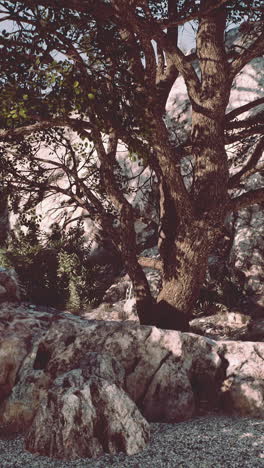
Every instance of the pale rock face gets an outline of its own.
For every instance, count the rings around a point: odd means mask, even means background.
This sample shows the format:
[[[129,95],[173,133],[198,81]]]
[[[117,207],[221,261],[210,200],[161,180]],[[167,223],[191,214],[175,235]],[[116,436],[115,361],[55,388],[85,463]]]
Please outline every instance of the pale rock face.
[[[249,312],[263,313],[264,307],[264,220],[264,212],[256,205],[247,209],[241,210],[234,221],[236,233],[233,246],[231,251],[230,260],[231,264],[244,273],[245,287],[250,295],[250,301]],[[253,188],[261,188],[260,180]]]
[[[223,406],[230,411],[245,416],[249,415],[264,418],[264,343],[238,342],[227,341],[225,342],[219,342],[219,354],[227,360],[228,364],[226,371],[226,377],[222,385],[222,396]]]
[[[5,302],[7,301],[12,302],[16,302],[20,301],[20,295],[19,286],[15,272],[13,269],[8,269],[1,267],[0,268],[0,302]]]
[[[3,299],[4,301],[7,296],[7,292],[6,288],[2,285],[0,285],[0,299],[1,303]]]
[[[62,375],[57,378],[41,403],[32,425],[26,437],[26,448],[32,452],[58,458],[71,459],[82,457],[97,457],[106,452],[113,454],[121,452],[131,455],[144,449],[149,437],[149,425],[143,417],[136,406],[123,390],[112,382],[93,375],[87,381],[80,369],[76,369]],[[47,427],[53,428],[49,431],[45,430]]]
[[[236,311],[229,312],[219,312],[215,314],[206,317],[196,318],[190,321],[190,331],[201,335],[205,335],[217,340],[222,339],[244,339],[248,333],[251,320],[249,316]]]

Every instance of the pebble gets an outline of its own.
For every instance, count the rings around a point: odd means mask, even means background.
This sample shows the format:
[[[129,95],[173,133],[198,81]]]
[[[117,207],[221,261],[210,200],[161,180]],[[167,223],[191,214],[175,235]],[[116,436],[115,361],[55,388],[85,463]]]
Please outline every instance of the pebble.
[[[135,455],[127,456],[123,453],[114,456],[107,454],[97,459],[80,459],[72,461],[59,460],[32,454],[24,450],[23,443],[23,437],[19,436],[13,439],[0,439],[0,468],[121,468],[131,467],[136,468],[242,468],[264,468],[264,421],[259,419],[245,418],[215,414],[205,415],[191,420],[173,424],[161,423],[151,423],[151,440],[147,447],[141,452]]]

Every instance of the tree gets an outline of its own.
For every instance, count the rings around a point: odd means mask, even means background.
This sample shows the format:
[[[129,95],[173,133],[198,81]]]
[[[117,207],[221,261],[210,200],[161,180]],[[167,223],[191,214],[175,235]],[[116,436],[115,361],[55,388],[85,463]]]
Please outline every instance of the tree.
[[[93,215],[100,218],[121,253],[123,261],[133,284],[139,318],[142,324],[154,324],[166,328],[186,329],[192,308],[205,278],[208,256],[216,244],[228,214],[255,203],[263,203],[264,189],[253,190],[237,196],[236,189],[243,179],[260,169],[264,144],[263,131],[263,111],[259,110],[264,101],[262,97],[230,112],[226,112],[233,80],[248,62],[264,54],[263,11],[260,1],[220,0],[183,1],[119,0],[41,0],[36,6],[33,0],[12,2],[0,0],[2,21],[14,21],[14,32],[3,32],[1,42],[3,46],[1,60],[4,73],[1,79],[1,125],[0,136],[6,148],[11,146],[25,158],[30,139],[48,129],[71,128],[82,137],[93,142],[100,165],[99,169],[100,181],[107,199],[107,204],[98,198],[81,177],[77,177],[74,187],[69,183],[70,194],[64,193]],[[159,185],[160,212],[159,243],[160,261],[138,258],[134,225],[135,215],[120,182],[116,152],[120,140],[155,172]],[[183,75],[192,109],[192,128],[186,139],[176,146],[164,121],[166,100],[178,75]],[[178,45],[178,28],[190,20],[197,24],[195,53],[186,56]],[[156,304],[152,298],[142,265],[151,265],[162,270],[163,283]],[[243,19],[241,30],[244,40],[241,47],[225,48],[225,33],[227,26]],[[242,165],[234,176],[230,172],[231,161],[227,154],[226,146],[240,141],[239,160]],[[186,185],[181,170],[181,161],[188,157],[193,168],[191,187]],[[255,109],[254,116],[242,119],[243,113]],[[37,175],[43,177],[42,192],[46,190],[43,171]]]

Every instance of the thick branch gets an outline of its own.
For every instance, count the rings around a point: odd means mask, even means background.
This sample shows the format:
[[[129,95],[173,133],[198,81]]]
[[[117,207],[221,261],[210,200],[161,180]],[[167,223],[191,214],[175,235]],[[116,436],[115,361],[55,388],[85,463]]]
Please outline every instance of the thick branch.
[[[226,145],[240,141],[243,139],[253,135],[257,135],[259,134],[263,135],[264,131],[264,124],[260,124],[252,127],[247,128],[237,132],[230,135],[226,134],[225,137],[225,143]]]
[[[248,103],[227,113],[225,117],[226,121],[230,121],[232,120],[239,115],[240,115],[243,113],[264,103],[264,97],[257,99],[254,101]]]
[[[201,18],[206,15],[210,13],[214,10],[219,8],[223,5],[229,1],[230,0],[220,0],[216,3],[215,3],[209,7],[204,9],[202,9],[196,13],[187,16],[178,20],[173,20],[169,19],[164,21],[164,20],[160,21],[160,23],[159,23],[164,29],[182,25],[193,20]]]
[[[144,257],[138,257],[138,262],[142,267],[146,268],[150,268],[162,271],[162,261],[154,258]]]
[[[261,157],[263,153],[264,147],[264,138],[262,138],[256,146],[256,147],[246,165],[236,174],[232,177],[230,178],[228,186],[229,189],[238,186],[242,178],[246,178],[248,176],[252,174],[252,169],[256,169],[254,172],[258,171],[256,167],[256,166]]]
[[[253,190],[243,194],[240,196],[236,198],[231,199],[227,207],[229,212],[234,212],[250,206],[256,204],[260,204],[264,203],[264,188],[261,189]]]
[[[138,81],[141,83],[141,87],[144,81],[144,69],[141,58],[140,52],[141,52],[139,48],[135,37],[133,33],[130,29],[124,27],[120,29],[120,35],[123,41],[125,41],[129,47],[128,53],[130,57],[130,62],[129,71],[131,71],[136,76],[137,76]]]
[[[12,129],[0,129],[0,140],[10,139],[28,135],[40,131],[50,128],[55,127],[70,127],[76,131],[80,130],[85,129],[91,130],[93,128],[91,124],[87,121],[81,121],[77,119],[69,118],[54,118],[54,119],[39,121],[35,123]]]
[[[175,1],[173,0],[168,0],[168,23],[172,23],[177,20],[177,6]],[[178,45],[178,26],[173,25],[175,26],[168,26],[167,29],[167,36],[170,41],[176,46]]]
[[[189,94],[196,102],[198,98],[197,91],[200,85],[198,77],[190,61],[185,56],[180,49],[171,42],[157,21],[150,15],[146,18],[140,18],[126,3],[122,9],[119,4],[116,8],[116,13],[119,17],[118,22],[122,22],[122,17],[125,17],[127,22],[132,25],[137,35],[141,42],[141,46],[146,40],[154,40],[159,44],[159,48],[165,52],[167,61],[169,59],[169,64],[173,64],[176,68],[184,77]]]
[[[230,73],[231,79],[235,79],[234,78],[245,65],[255,58],[258,57],[262,56],[264,52],[264,32],[262,32],[254,42],[240,55],[230,64]]]

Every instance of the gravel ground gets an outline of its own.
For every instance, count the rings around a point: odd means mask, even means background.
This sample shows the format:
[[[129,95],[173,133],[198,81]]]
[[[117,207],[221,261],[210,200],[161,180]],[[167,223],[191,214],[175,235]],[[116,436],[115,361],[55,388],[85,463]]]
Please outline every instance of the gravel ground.
[[[176,424],[151,423],[151,441],[144,451],[132,456],[126,456],[122,453],[117,456],[106,455],[97,459],[79,459],[71,462],[58,460],[32,454],[24,450],[22,436],[12,439],[0,440],[0,468],[72,468],[76,467],[83,468],[124,468],[128,467],[141,468],[225,468],[264,468],[264,421],[256,419],[232,417],[212,414]]]

